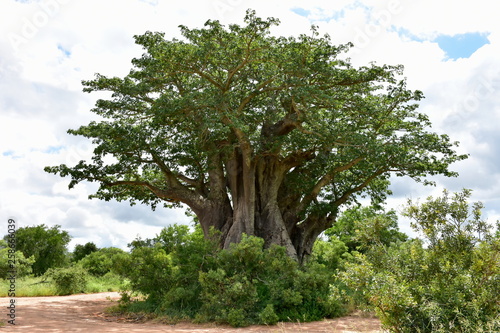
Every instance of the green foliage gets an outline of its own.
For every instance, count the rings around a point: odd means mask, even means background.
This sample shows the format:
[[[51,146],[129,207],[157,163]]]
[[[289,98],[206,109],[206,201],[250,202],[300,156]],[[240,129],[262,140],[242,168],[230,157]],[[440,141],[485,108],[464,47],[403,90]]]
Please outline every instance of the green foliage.
[[[32,266],[33,273],[36,277],[42,275],[50,268],[60,267],[66,264],[68,260],[67,251],[67,246],[71,238],[67,232],[60,229],[59,224],[50,228],[42,223],[41,225],[29,227],[21,227],[16,230],[16,249],[22,252],[25,258],[33,257],[35,260]]]
[[[375,206],[363,207],[358,205],[343,212],[332,227],[325,231],[325,235],[329,237],[331,241],[336,242],[337,239],[343,242],[348,248],[349,252],[358,251],[363,253],[375,245],[389,245],[392,243],[403,242],[407,240],[408,236],[398,230],[397,213],[393,210],[386,212],[380,207]]]
[[[340,315],[343,309],[338,300],[330,296],[330,285],[333,281],[332,271],[323,264],[312,262],[302,267],[287,255],[285,247],[273,246],[265,249],[263,239],[245,235],[240,243],[234,244],[228,249],[222,251],[218,248],[215,235],[212,241],[205,239],[199,227],[192,233],[186,226],[175,225],[166,228],[151,242],[152,246],[135,248],[123,266],[128,268],[120,272],[129,279],[132,291],[145,295],[152,311],[174,317],[193,318],[200,322],[211,321],[229,324],[233,326],[244,326],[255,323],[270,324],[275,323],[279,320],[307,321]]]
[[[79,264],[91,274],[95,276],[102,276],[109,272],[111,272],[116,265],[118,258],[122,258],[124,256],[129,256],[126,252],[118,248],[110,247],[108,248],[103,248],[91,253],[80,260]]]
[[[208,20],[204,27],[191,29],[181,25],[182,39],[167,40],[164,33],[147,32],[134,38],[144,51],[142,56],[132,60],[133,66],[129,74],[122,78],[97,74],[95,78],[83,82],[85,92],[110,92],[110,98],[98,100],[93,110],[101,119],[69,131],[70,134],[86,137],[96,145],[92,159],[71,166],[63,165],[44,168],[47,172],[70,178],[70,188],[81,182],[95,182],[100,185],[93,198],[171,207],[184,203],[196,212],[205,231],[214,226],[225,235],[232,225],[242,223],[248,216],[259,216],[252,221],[257,237],[270,237],[267,229],[284,222],[288,226],[280,237],[265,239],[280,244],[292,243],[299,258],[308,252],[317,235],[329,227],[340,206],[353,201],[357,194],[369,195],[378,203],[387,196],[391,173],[424,182],[427,175],[457,176],[448,166],[467,157],[454,152],[456,144],[448,136],[429,132],[430,122],[426,115],[417,111],[422,92],[407,89],[402,66],[372,64],[355,68],[345,56],[352,44],[334,45],[328,35],[320,36],[316,27],[298,37],[275,37],[270,30],[280,22],[275,18],[262,19],[249,9],[242,25],[232,24],[226,27],[218,21]],[[274,215],[265,210],[278,207]]]
[[[78,244],[76,245],[72,254],[72,260],[73,262],[77,262],[84,258],[86,256],[94,252],[98,251],[98,249],[96,245],[92,242],[88,242],[84,245]]]
[[[290,320],[309,321],[340,315],[340,310],[331,304],[336,302],[329,297],[329,285],[332,281],[330,272],[323,265],[315,264],[300,268],[296,261],[288,257],[283,247],[273,246],[267,249],[263,249],[263,240],[259,238],[244,236],[240,243],[232,245],[230,249],[221,251],[218,255],[217,269],[199,273],[202,287],[201,297],[204,303],[198,315],[207,320],[212,320],[233,325],[232,319],[235,314],[243,314],[247,324],[256,323],[264,323],[277,320],[286,321]],[[239,320],[237,325],[244,325]]]
[[[23,277],[32,274],[32,266],[35,261],[34,256],[26,258],[21,251],[15,251],[8,247],[6,242],[4,240],[0,240],[0,279],[5,279],[10,275],[8,271],[12,271],[12,267],[16,268],[15,269],[15,274],[16,278]]]
[[[274,325],[279,321],[279,317],[278,316],[275,312],[274,307],[272,304],[267,304],[265,308],[259,313],[258,318],[260,323],[267,325]]]
[[[442,250],[446,253],[467,254],[479,241],[491,239],[493,236],[491,233],[492,226],[485,221],[481,220],[481,211],[484,206],[481,202],[473,203],[470,207],[468,200],[472,191],[465,188],[462,192],[455,193],[450,198],[450,193],[444,189],[443,197],[435,198],[429,197],[425,203],[421,204],[408,200],[408,204],[404,214],[413,220],[412,227],[417,231],[419,231],[428,242],[430,247],[436,248],[436,250]]]
[[[314,245],[312,253],[308,261],[319,263],[325,265],[333,273],[340,265],[342,261],[346,256],[348,251],[348,248],[345,243],[341,241],[336,237],[332,236],[328,241],[321,240],[317,240]]]
[[[378,248],[377,255],[369,254],[355,254],[355,261],[345,264],[346,270],[340,274],[344,282],[362,294],[376,309],[384,325],[395,332],[487,332],[500,330],[500,243],[500,239],[494,237],[486,222],[480,219],[481,203],[467,204],[471,191],[465,190],[451,196],[445,191],[442,197],[434,199],[430,197],[424,204],[415,204],[410,201],[405,213],[412,218],[414,228],[422,232],[428,244],[425,248],[423,241],[417,240]]]
[[[123,278],[119,275],[113,272],[109,272],[102,276],[95,276],[89,275],[86,286],[85,291],[87,293],[95,293],[116,291],[120,291],[124,288],[126,283]]]
[[[171,284],[172,269],[170,259],[163,249],[157,247],[152,248],[137,248],[132,252],[130,258],[119,258],[119,266],[123,267],[117,271],[130,280],[132,289],[148,296],[151,302],[158,302],[168,289]]]
[[[163,229],[159,235],[153,239],[145,242],[149,246],[143,247],[134,247],[130,256],[119,258],[116,266],[119,273],[130,280],[131,289],[146,296],[152,308],[158,311],[172,315],[191,316],[198,310],[201,305],[199,298],[201,287],[198,279],[199,271],[213,267],[214,257],[218,249],[217,235],[213,232],[211,237],[205,238],[201,229],[197,226],[194,232],[189,232],[189,227],[185,225],[173,225]]]
[[[74,266],[66,268],[49,269],[45,274],[45,276],[52,279],[55,284],[56,290],[59,295],[68,295],[85,292],[88,276],[87,272],[82,268],[78,266]]]

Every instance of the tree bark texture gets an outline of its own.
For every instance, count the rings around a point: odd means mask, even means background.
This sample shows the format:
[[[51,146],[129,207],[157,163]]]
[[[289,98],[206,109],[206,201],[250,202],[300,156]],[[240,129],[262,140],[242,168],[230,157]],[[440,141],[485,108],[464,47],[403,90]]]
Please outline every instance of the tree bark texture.
[[[324,219],[309,217],[301,221],[299,207],[300,196],[290,197],[283,184],[285,175],[290,169],[292,165],[275,155],[260,155],[255,157],[241,149],[235,149],[228,160],[215,171],[209,174],[212,184],[216,184],[216,178],[224,177],[225,185],[230,191],[225,191],[221,188],[217,195],[209,195],[208,199],[202,207],[192,207],[197,216],[206,236],[212,227],[221,232],[221,247],[228,248],[233,243],[239,243],[243,234],[257,236],[263,238],[267,247],[275,244],[286,247],[287,254],[300,262],[310,253],[315,240],[320,233],[331,226],[331,222]],[[211,191],[216,191],[216,187],[212,186]]]

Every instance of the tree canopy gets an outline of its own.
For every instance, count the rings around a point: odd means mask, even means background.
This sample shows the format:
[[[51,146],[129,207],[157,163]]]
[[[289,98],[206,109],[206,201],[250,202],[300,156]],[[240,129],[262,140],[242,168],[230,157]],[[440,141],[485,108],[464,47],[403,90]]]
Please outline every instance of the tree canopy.
[[[71,260],[74,262],[78,262],[79,261],[90,254],[99,250],[97,246],[92,242],[87,242],[87,243],[83,245],[79,244],[76,245],[72,254]]]
[[[317,28],[297,37],[274,37],[270,28],[280,23],[276,18],[260,19],[249,9],[244,24],[224,26],[210,19],[201,30],[180,26],[183,39],[166,39],[164,33],[150,32],[135,37],[135,41],[144,48],[144,55],[132,60],[133,68],[125,78],[96,75],[95,79],[83,82],[85,92],[106,91],[113,93],[109,99],[99,99],[92,111],[103,118],[68,132],[92,139],[96,147],[91,161],[80,161],[77,165],[46,167],[47,172],[71,177],[70,188],[83,181],[98,182],[100,186],[93,198],[144,203],[155,207],[161,203],[168,207],[185,203],[196,214],[205,233],[212,227],[221,231],[221,246],[240,241],[243,233],[262,237],[267,245],[278,244],[286,247],[289,255],[300,259],[309,253],[317,236],[334,223],[339,207],[355,199],[356,195],[370,195],[376,202],[387,196],[390,175],[405,176],[424,182],[427,175],[456,176],[449,168],[449,164],[466,157],[456,153],[448,136],[431,132],[429,117],[417,111],[417,102],[423,98],[423,92],[407,90],[402,67],[372,64],[355,69],[343,55],[352,45],[334,45],[328,35],[320,36]]]
[[[36,226],[18,228],[15,233],[16,239],[16,250],[22,252],[25,258],[33,258],[32,271],[35,276],[43,275],[49,268],[59,267],[65,264],[67,260],[67,246],[71,238],[67,231],[61,230],[59,224],[50,228],[44,224]],[[4,239],[8,238],[5,235]]]

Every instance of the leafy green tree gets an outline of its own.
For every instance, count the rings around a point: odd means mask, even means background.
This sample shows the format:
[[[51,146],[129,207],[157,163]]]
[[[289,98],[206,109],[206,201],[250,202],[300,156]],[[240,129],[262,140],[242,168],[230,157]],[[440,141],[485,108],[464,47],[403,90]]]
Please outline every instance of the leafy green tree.
[[[67,231],[61,230],[61,225],[56,225],[50,228],[44,224],[36,226],[18,228],[15,233],[16,237],[16,248],[23,253],[24,257],[28,258],[33,256],[35,260],[32,266],[34,276],[43,275],[48,269],[62,266],[67,263],[68,259],[67,246],[71,238]]]
[[[130,251],[134,251],[132,250],[143,247],[152,247],[154,243],[153,239],[142,239],[139,235],[138,237],[128,244],[127,245],[130,249]]]
[[[387,245],[398,242],[406,241],[409,236],[399,231],[398,222],[398,218],[395,210],[386,211],[379,207],[375,206],[362,207],[358,205],[343,212],[339,217],[333,227],[325,231],[325,235],[329,237],[330,241],[335,241],[336,237],[347,246],[350,252],[355,251],[366,252],[370,247],[378,244]]]
[[[455,193],[451,196],[447,190],[444,190],[442,196],[437,198],[428,197],[426,202],[422,204],[409,200],[405,210],[404,215],[412,219],[412,227],[423,235],[431,247],[439,248],[444,246],[449,247],[448,251],[461,253],[468,251],[481,241],[492,237],[491,230],[494,227],[486,221],[481,219],[481,211],[484,207],[480,201],[469,205],[468,199],[470,198],[472,191],[465,188],[462,192]]]
[[[80,265],[87,270],[91,274],[95,276],[102,276],[114,269],[117,258],[121,258],[127,255],[126,252],[118,248],[112,247],[103,248],[91,253],[79,261]]]
[[[6,241],[0,239],[0,279],[4,279],[11,275],[9,272],[11,272],[12,264],[15,268],[15,277],[22,277],[28,275],[32,273],[32,265],[36,259],[33,256],[26,258],[21,251],[13,251],[8,245]]]
[[[97,75],[95,79],[83,82],[85,92],[110,91],[113,97],[99,100],[92,111],[104,119],[68,132],[90,138],[96,145],[92,161],[82,161],[74,166],[63,165],[44,168],[48,172],[71,178],[70,188],[83,181],[97,182],[101,186],[92,197],[107,200],[127,200],[156,206],[161,203],[168,207],[185,204],[196,214],[206,236],[212,226],[221,232],[221,243],[225,248],[241,239],[243,233],[264,238],[266,246],[273,244],[285,246],[289,255],[300,260],[309,254],[318,235],[333,225],[340,206],[350,202],[359,194],[369,195],[375,200],[383,200],[387,194],[390,175],[407,176],[421,182],[428,175],[456,176],[448,168],[449,164],[466,157],[455,152],[448,136],[429,132],[430,122],[427,116],[416,111],[423,92],[407,90],[402,66],[372,65],[355,68],[342,56],[352,45],[333,45],[329,36],[320,36],[315,26],[311,33],[293,37],[275,37],[270,34],[271,27],[280,24],[276,18],[263,20],[249,9],[243,26],[232,24],[226,28],[217,21],[208,20],[202,29],[180,28],[184,39],[165,40],[163,33],[147,32],[134,38],[145,50],[143,56],[132,60],[134,68],[123,78]]]
[[[85,245],[77,244],[74,249],[72,256],[72,261],[77,262],[79,261],[88,255],[94,252],[98,251],[98,249],[96,245],[92,242],[87,242]]]

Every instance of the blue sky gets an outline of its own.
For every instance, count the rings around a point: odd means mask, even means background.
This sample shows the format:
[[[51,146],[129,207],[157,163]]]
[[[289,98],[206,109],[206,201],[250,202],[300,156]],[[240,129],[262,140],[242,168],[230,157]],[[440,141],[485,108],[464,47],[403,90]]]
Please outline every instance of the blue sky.
[[[137,236],[152,237],[170,223],[187,223],[188,219],[182,210],[160,209],[154,212],[143,206],[129,207],[127,203],[103,202],[86,198],[95,190],[95,184],[82,184],[70,191],[67,180],[43,172],[44,165],[71,164],[91,157],[92,146],[86,139],[67,135],[67,130],[87,123],[96,118],[90,111],[100,94],[83,94],[81,81],[91,79],[95,72],[110,76],[125,76],[131,68],[130,60],[143,52],[134,43],[132,36],[149,30],[165,32],[167,38],[179,37],[179,24],[200,28],[207,19],[219,19],[223,24],[241,23],[247,8],[254,8],[261,17],[277,17],[283,23],[273,31],[278,35],[296,35],[309,32],[311,23],[318,25],[320,33],[328,33],[335,44],[353,42],[354,46],[348,55],[355,66],[363,66],[373,61],[379,64],[404,64],[409,88],[422,90],[426,96],[419,109],[430,116],[434,131],[448,134],[452,140],[461,141],[460,152],[469,153],[470,158],[452,166],[461,176],[452,180],[436,176],[437,187],[425,187],[406,179],[393,179],[393,194],[387,205],[398,210],[407,198],[424,198],[429,195],[439,195],[444,187],[454,192],[466,187],[473,189],[473,200],[485,202],[485,218],[492,220],[500,219],[500,93],[500,28],[495,9],[489,0],[469,2],[419,0],[341,0],[329,2],[318,0],[303,1],[295,0],[186,0],[181,2],[129,0],[120,1],[120,8],[111,0],[37,0],[25,1],[3,0],[0,15],[0,152],[0,235],[9,218],[15,218],[19,227],[44,223],[49,226],[59,224],[74,237],[71,246],[93,240],[98,246],[117,246],[123,248]],[[407,221],[401,220],[401,230],[411,232]]]
[[[428,39],[411,34],[411,32],[405,29],[392,27],[402,38],[407,38],[413,41],[422,43],[428,41],[436,43],[445,54],[445,60],[456,60],[462,58],[468,58],[483,46],[489,44],[488,33],[480,32],[469,32],[451,35],[441,34]]]
[[[467,33],[459,34],[453,36],[445,35],[440,35],[433,40],[433,42],[436,42],[439,46],[446,54],[447,58],[454,60],[461,58],[468,58],[475,52],[484,45],[489,44],[489,41],[486,33],[472,32]]]

